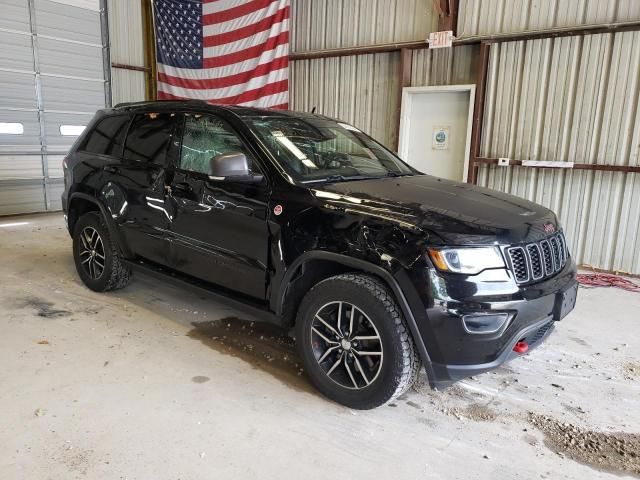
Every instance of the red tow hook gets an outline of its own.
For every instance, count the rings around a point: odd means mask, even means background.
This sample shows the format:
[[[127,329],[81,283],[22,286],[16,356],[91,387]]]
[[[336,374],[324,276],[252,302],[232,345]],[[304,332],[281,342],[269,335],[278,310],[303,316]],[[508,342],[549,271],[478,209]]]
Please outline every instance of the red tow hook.
[[[519,354],[523,354],[527,352],[529,347],[527,343],[524,341],[519,341],[513,346],[513,351]]]

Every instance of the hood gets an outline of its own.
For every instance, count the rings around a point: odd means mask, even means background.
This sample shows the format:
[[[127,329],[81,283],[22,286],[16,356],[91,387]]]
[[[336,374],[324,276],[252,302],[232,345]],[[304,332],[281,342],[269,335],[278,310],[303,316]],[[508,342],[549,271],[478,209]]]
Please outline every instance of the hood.
[[[552,225],[554,230],[559,229],[555,215],[549,209],[524,199],[493,190],[464,183],[455,182],[426,175],[332,183],[313,189],[312,193],[329,208],[342,210],[354,214],[359,214],[394,223],[406,228],[419,229],[428,234],[430,244],[462,245],[511,244],[536,240],[548,236]]]

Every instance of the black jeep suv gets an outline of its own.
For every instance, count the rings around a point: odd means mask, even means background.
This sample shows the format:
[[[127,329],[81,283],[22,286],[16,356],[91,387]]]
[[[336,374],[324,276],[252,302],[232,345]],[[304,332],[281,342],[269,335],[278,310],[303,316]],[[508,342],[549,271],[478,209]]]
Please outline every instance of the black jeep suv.
[[[444,387],[459,379],[491,369],[537,346],[574,306],[577,291],[576,270],[554,213],[536,204],[498,192],[421,174],[355,127],[320,115],[237,107],[216,107],[197,101],[122,104],[97,113],[64,161],[65,190],[62,197],[78,275],[88,287],[98,292],[126,286],[134,268],[202,290],[284,328],[293,328],[307,375],[324,395],[352,408],[374,408],[400,395],[413,384],[422,365],[432,387]]]

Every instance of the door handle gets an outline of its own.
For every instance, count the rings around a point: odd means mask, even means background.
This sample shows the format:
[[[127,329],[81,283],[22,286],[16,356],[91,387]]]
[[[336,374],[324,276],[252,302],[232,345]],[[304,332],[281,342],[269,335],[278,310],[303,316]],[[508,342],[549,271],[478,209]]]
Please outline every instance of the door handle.
[[[192,188],[190,184],[185,182],[179,182],[181,183],[177,183],[172,186],[172,190],[178,193],[183,193],[183,194],[192,192]]]
[[[103,167],[103,170],[112,173],[117,173],[118,171],[118,169],[116,167],[107,165]]]

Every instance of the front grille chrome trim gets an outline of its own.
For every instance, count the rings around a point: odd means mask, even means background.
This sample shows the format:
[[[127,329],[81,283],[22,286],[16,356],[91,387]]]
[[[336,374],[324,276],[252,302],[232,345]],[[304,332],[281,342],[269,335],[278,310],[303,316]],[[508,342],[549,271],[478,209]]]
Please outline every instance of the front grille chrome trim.
[[[530,267],[531,277],[534,280],[539,280],[545,276],[545,271],[543,258],[540,246],[534,243],[535,244],[528,244],[525,249],[527,253],[528,258]],[[539,270],[539,273],[536,271]]]
[[[512,247],[507,250],[511,266],[511,269],[518,283],[525,283],[529,281],[530,277],[530,267],[525,249],[519,246],[517,247]]]
[[[549,278],[562,270],[565,266],[569,258],[569,254],[565,238],[563,232],[559,232],[541,241],[506,247],[505,252],[509,262],[509,268],[513,274],[517,284],[525,284]]]
[[[545,276],[549,276],[553,275],[554,271],[554,263],[552,251],[550,243],[546,239],[545,241],[540,242],[540,246],[543,253],[543,259],[545,271]]]

